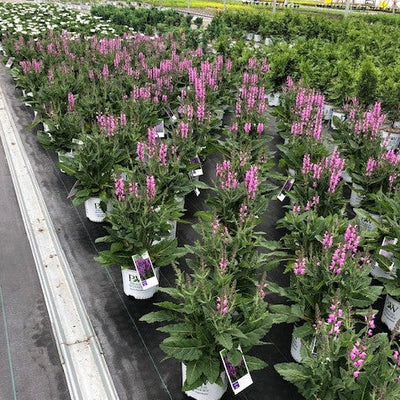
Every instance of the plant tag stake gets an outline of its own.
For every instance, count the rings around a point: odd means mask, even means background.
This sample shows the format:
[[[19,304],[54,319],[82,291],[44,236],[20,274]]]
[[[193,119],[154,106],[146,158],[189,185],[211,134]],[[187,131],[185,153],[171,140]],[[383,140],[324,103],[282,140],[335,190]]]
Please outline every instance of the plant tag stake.
[[[295,179],[293,178],[287,180],[286,181],[277,197],[280,202],[281,200],[281,202],[285,199],[287,194],[291,189],[294,183]]]
[[[141,284],[143,290],[151,288],[158,285],[159,283],[156,275],[149,255],[147,251],[141,255],[137,255],[131,256],[138,275],[140,284]]]
[[[242,354],[242,358],[240,362],[236,365],[231,364],[228,359],[228,350],[224,349],[220,351],[220,355],[227,375],[229,380],[230,385],[235,395],[239,393],[253,383],[250,373],[248,369],[246,361],[239,346],[237,350]]]
[[[172,108],[167,107],[166,109],[165,107],[165,111],[166,113],[169,117],[172,122],[176,122],[177,121],[177,117],[176,117],[171,109]]]
[[[159,120],[159,122],[154,128],[156,132],[156,136],[159,138],[163,138],[165,137],[165,133],[164,122],[163,120]]]
[[[396,245],[398,241],[398,239],[396,238],[392,240],[385,237],[384,238],[382,242],[382,246],[392,245]],[[378,253],[388,259],[390,259],[393,257],[393,253],[383,249],[380,249]]]
[[[203,171],[201,165],[200,166],[200,167],[195,169],[190,172],[190,177],[193,178],[198,177],[203,175]],[[200,158],[197,154],[191,161],[191,163],[196,164],[201,164]]]
[[[11,68],[12,64],[13,66],[14,58],[12,57],[10,57],[7,62],[5,66],[7,68]]]

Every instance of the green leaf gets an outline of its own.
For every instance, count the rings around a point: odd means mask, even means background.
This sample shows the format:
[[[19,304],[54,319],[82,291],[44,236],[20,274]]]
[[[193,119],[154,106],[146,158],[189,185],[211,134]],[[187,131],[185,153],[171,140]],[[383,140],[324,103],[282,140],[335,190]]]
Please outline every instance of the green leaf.
[[[295,328],[293,333],[295,337],[301,338],[314,334],[315,332],[314,328],[311,326],[312,325],[307,323],[303,325]]]
[[[124,246],[123,247],[123,243],[119,242],[115,242],[111,244],[110,249],[110,250],[112,253],[117,252],[123,250]]]
[[[161,302],[153,303],[158,307],[179,312],[182,312],[182,306],[168,301],[165,301]]]
[[[216,341],[224,348],[228,350],[229,350],[232,348],[233,344],[231,335],[230,335],[226,333],[221,333],[216,336]]]
[[[157,330],[163,332],[168,333],[172,336],[173,335],[188,335],[194,332],[193,331],[192,327],[188,324],[184,323],[179,323],[177,324],[172,324],[157,328]]]
[[[202,350],[201,349],[205,346],[201,346],[197,339],[186,339],[171,337],[165,339],[160,345],[160,347],[169,357],[173,357],[179,361],[190,361],[195,360],[200,358],[202,354]]]
[[[143,321],[149,323],[162,322],[175,320],[177,315],[173,312],[166,310],[162,310],[164,311],[157,311],[146,314],[140,318],[140,321]]]
[[[245,357],[246,363],[248,367],[249,371],[259,370],[264,368],[267,367],[267,363],[266,363],[262,360],[256,357],[255,357],[247,355]]]
[[[221,372],[220,369],[220,359],[219,354],[213,357],[211,356],[203,357],[201,360],[201,368],[203,373],[207,378],[207,380],[211,383],[215,383],[217,380]]]
[[[274,367],[279,374],[286,380],[292,383],[297,384],[311,379],[310,372],[307,368],[300,364],[294,363],[281,363],[274,366]]]
[[[244,339],[246,338],[246,336],[240,329],[236,327],[233,327],[229,329],[229,333],[234,337]]]
[[[204,182],[199,180],[196,180],[193,182],[195,187],[199,189],[212,190],[213,190],[213,188]]]
[[[172,298],[177,299],[182,296],[177,288],[165,287],[161,287],[160,286],[159,291],[167,294],[172,297]]]
[[[184,391],[188,391],[193,390],[203,385],[204,384],[206,380],[204,376],[203,375],[196,380],[196,381],[189,385],[187,380],[187,378],[183,384],[182,389]]]
[[[186,363],[186,368],[187,366],[186,373],[186,379],[185,383],[188,385],[191,385],[197,381],[201,376],[202,375],[201,360],[195,360]]]

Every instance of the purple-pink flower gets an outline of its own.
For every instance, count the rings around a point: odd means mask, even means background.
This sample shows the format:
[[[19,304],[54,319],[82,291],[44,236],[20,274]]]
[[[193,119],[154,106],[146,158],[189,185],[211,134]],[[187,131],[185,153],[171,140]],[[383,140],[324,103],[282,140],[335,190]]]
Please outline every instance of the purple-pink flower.
[[[146,177],[147,195],[148,200],[151,201],[153,200],[156,194],[155,178],[151,175]]]
[[[247,190],[248,194],[249,199],[255,199],[256,193],[258,186],[258,172],[259,168],[256,166],[251,166],[249,170],[246,172],[245,179],[245,186]]]

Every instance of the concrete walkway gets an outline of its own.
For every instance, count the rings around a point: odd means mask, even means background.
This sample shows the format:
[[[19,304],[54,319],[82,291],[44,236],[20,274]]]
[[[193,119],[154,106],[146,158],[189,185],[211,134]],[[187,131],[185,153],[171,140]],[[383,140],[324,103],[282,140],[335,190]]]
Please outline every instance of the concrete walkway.
[[[0,400],[65,400],[70,399],[63,371],[55,344],[45,303],[30,247],[22,219],[3,148],[0,142],[0,286]]]

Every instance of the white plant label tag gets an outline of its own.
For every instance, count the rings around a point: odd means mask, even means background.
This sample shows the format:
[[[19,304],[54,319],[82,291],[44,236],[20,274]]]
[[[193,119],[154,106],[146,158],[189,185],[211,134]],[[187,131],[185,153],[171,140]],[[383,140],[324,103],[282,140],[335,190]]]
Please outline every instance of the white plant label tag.
[[[396,324],[400,319],[400,302],[399,302],[391,297],[392,296],[387,295],[386,298],[382,315],[382,322],[387,325],[387,326],[391,332],[394,328]]]
[[[158,285],[159,283],[152,263],[149,255],[147,251],[140,255],[136,255],[132,256],[132,259],[135,267],[138,274],[139,280],[143,290],[146,290]]]
[[[235,395],[239,393],[249,386],[253,383],[250,373],[247,366],[246,360],[242,354],[242,360],[236,365],[231,364],[228,360],[228,350],[224,349],[220,351],[220,355],[228,378],[231,387]],[[238,350],[242,353],[241,348],[239,346]]]
[[[293,186],[295,180],[296,179],[292,178],[286,181],[277,197],[278,200],[282,202],[286,197],[287,193],[290,191]]]
[[[11,68],[12,64],[13,66],[14,58],[12,57],[10,57],[7,62],[5,66],[7,68]]]
[[[389,239],[385,237],[384,238],[382,242],[382,246],[393,245],[397,245],[398,241],[398,239],[397,238],[393,239]],[[393,256],[393,253],[383,249],[379,249],[379,254],[390,260]]]
[[[156,136],[159,138],[164,138],[165,136],[165,131],[164,122],[163,120],[159,120],[159,122],[154,128],[156,132]]]
[[[203,171],[201,165],[200,167],[195,169],[190,172],[190,177],[193,178],[198,177],[203,175]],[[191,163],[196,164],[201,164],[201,160],[200,160],[199,156],[196,155],[191,161]]]
[[[73,138],[72,141],[72,143],[77,145],[80,146],[81,146],[85,143],[81,140],[76,138]]]

